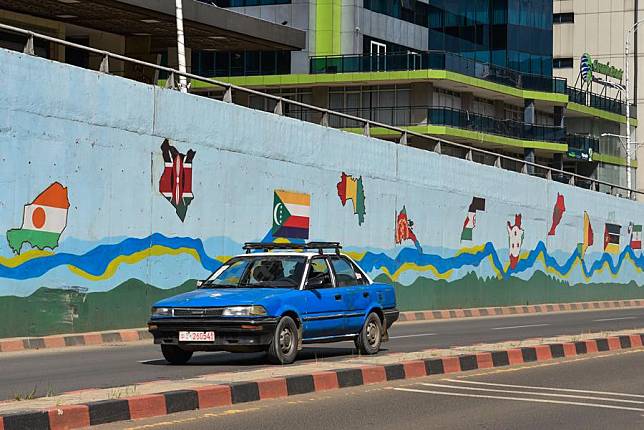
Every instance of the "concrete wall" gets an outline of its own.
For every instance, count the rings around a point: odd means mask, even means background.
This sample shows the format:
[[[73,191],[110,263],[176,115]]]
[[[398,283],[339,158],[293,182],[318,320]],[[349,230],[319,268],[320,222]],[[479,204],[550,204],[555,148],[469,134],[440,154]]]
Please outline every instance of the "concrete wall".
[[[149,304],[163,296],[194,287],[190,280],[205,277],[228,256],[239,253],[242,242],[272,238],[274,191],[284,189],[311,195],[310,240],[340,240],[371,277],[396,282],[399,303],[402,310],[642,297],[644,259],[640,250],[631,249],[627,225],[644,223],[644,207],[638,203],[403,146],[195,96],[187,95],[0,49],[0,73],[8,84],[0,92],[0,225],[4,237],[0,244],[0,333],[2,337],[138,326],[146,321]],[[57,182],[67,189],[69,204],[62,233],[44,238],[19,232],[31,202],[43,204],[42,192]],[[177,210],[159,190],[165,166],[162,147],[165,140],[181,154],[196,151],[192,164],[192,199],[184,212]],[[354,198],[343,205],[336,186],[344,173],[359,183]],[[605,223],[622,225],[619,241],[612,254],[604,252]],[[594,242],[580,255],[585,211],[594,231]],[[414,226],[403,224],[401,244],[395,241],[403,207]],[[475,211],[475,224],[469,236],[463,225],[470,208]],[[552,230],[555,206],[566,207],[556,228]],[[16,237],[26,241],[15,253]],[[35,223],[38,217],[29,215],[26,221]]]

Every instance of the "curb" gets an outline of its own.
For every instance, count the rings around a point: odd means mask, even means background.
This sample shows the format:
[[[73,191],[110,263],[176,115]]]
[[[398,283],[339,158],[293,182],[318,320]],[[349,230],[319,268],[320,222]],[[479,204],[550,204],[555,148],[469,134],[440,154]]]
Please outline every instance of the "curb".
[[[489,307],[461,309],[427,311],[405,312],[400,313],[399,321],[411,321],[438,320],[462,318],[496,316],[502,316],[541,313],[610,309],[632,307],[640,307],[644,306],[644,300],[621,300],[617,301],[580,302],[572,303],[546,304],[521,306]]]
[[[27,350],[34,350],[52,348],[58,348],[78,346],[90,346],[101,345],[111,343],[132,342],[153,338],[147,329],[140,328],[103,332],[94,332],[74,334],[56,335],[41,337],[18,338],[8,339],[0,339],[0,352],[11,352]]]
[[[502,316],[541,313],[611,309],[633,307],[644,307],[644,300],[622,300],[618,301],[580,302],[575,303],[547,304],[519,306],[491,307],[426,311],[413,311],[401,312],[398,321],[403,322],[437,320],[458,319],[475,317]],[[111,343],[121,343],[152,339],[152,335],[148,331],[146,327],[113,331],[67,334],[38,337],[0,339],[0,353],[9,352],[78,346],[96,346]],[[1,421],[0,430],[2,430]]]
[[[640,348],[644,345],[644,334],[633,334],[573,342],[549,344],[491,352],[484,352],[468,355],[407,361],[396,364],[365,366],[358,368],[319,372],[308,374],[220,385],[210,385],[188,390],[172,391],[123,399],[98,401],[85,404],[63,406],[42,411],[19,412],[0,417],[0,430],[33,429],[56,430],[69,429],[166,415],[174,413],[291,396],[296,395],[392,381],[481,369],[509,366],[616,350]]]

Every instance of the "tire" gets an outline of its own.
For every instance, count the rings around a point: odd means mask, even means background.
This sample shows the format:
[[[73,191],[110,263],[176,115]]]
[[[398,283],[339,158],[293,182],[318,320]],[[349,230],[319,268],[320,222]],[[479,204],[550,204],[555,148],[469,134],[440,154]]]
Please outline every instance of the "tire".
[[[284,316],[280,320],[276,328],[271,342],[267,350],[268,361],[273,364],[290,364],[294,362],[298,352],[299,333],[296,324],[292,318],[288,316]]]
[[[372,312],[368,315],[362,328],[355,341],[356,347],[361,354],[366,355],[373,355],[379,352],[382,341],[382,336],[383,330],[381,321],[377,314]]]
[[[179,347],[175,345],[161,345],[161,350],[164,357],[170,364],[175,365],[179,365],[186,364],[191,358],[194,352],[184,350]]]

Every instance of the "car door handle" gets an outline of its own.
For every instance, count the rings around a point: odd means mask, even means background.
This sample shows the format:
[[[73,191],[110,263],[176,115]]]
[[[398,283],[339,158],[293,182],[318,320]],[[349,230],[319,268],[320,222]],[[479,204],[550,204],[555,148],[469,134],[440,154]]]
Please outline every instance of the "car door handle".
[[[367,298],[368,296],[369,298],[369,292],[363,292],[363,297]]]
[[[341,300],[342,298],[343,297],[339,294],[336,294],[335,296],[335,300]]]

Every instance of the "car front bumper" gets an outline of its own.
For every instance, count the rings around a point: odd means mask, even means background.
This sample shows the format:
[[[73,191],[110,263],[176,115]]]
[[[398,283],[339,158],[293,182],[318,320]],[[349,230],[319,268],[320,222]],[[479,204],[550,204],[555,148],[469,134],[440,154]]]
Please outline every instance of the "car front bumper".
[[[278,322],[278,318],[270,318],[243,319],[237,318],[214,318],[210,319],[202,318],[195,319],[185,318],[164,318],[149,320],[148,329],[153,336],[155,344],[170,345],[177,345],[186,350],[199,351],[229,351],[234,352],[257,351],[265,349],[273,338],[274,331]],[[214,342],[179,342],[179,331],[214,332],[215,336]]]

